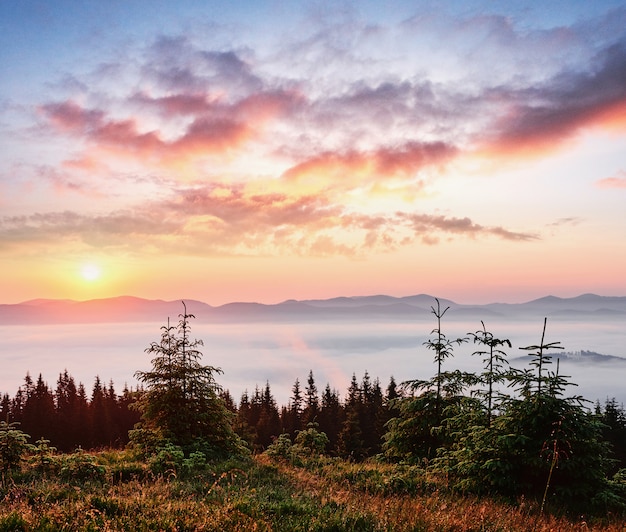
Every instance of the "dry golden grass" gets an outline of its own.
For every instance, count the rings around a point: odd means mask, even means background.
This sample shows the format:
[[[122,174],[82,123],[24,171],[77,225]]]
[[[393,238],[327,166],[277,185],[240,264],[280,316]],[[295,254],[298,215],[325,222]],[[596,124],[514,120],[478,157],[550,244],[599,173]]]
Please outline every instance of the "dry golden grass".
[[[439,490],[435,482],[420,478],[420,470],[379,463],[354,464],[330,459],[309,460],[298,466],[284,462],[276,462],[264,454],[247,461],[216,464],[182,479],[175,475],[155,476],[135,463],[129,464],[125,455],[108,452],[98,456],[99,464],[107,464],[107,476],[98,480],[64,481],[54,477],[42,478],[28,473],[0,482],[0,531],[97,531],[261,531],[265,532],[356,531],[388,532],[419,531],[461,532],[496,531],[624,531],[625,522],[585,522],[545,515],[538,517],[538,505],[529,503],[512,506],[489,499],[454,496],[444,490]],[[113,472],[130,466],[137,476],[123,480]]]
[[[375,516],[378,526],[377,530],[390,530],[399,532],[416,530],[461,532],[494,531],[521,532],[590,531],[625,532],[626,523],[620,519],[612,523],[588,522],[582,518],[576,521],[544,514],[539,516],[539,505],[526,503],[514,506],[487,499],[481,499],[469,496],[456,496],[437,490],[417,495],[380,495],[367,492],[307,469],[284,464],[279,465],[279,470],[312,496],[318,498],[322,504],[334,503],[358,512],[369,512]],[[382,469],[383,464],[357,466],[363,468]],[[256,459],[263,462],[266,457],[260,456]]]

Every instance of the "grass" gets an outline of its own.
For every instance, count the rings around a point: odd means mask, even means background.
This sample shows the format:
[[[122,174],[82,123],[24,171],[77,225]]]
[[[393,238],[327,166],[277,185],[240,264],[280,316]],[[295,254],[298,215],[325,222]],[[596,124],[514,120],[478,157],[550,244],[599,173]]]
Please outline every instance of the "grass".
[[[146,465],[124,452],[105,451],[83,460],[99,467],[92,477],[84,477],[84,467],[75,476],[37,473],[32,465],[27,465],[21,473],[3,478],[0,487],[0,531],[113,531],[132,530],[195,531],[458,531],[529,531],[624,530],[626,523],[617,519],[589,522],[539,514],[539,505],[522,502],[512,505],[494,500],[453,495],[419,468],[370,462],[357,464],[330,458],[309,459],[297,466],[287,461],[274,461],[264,454],[245,460],[219,462],[185,475],[171,471],[158,475],[152,474]]]

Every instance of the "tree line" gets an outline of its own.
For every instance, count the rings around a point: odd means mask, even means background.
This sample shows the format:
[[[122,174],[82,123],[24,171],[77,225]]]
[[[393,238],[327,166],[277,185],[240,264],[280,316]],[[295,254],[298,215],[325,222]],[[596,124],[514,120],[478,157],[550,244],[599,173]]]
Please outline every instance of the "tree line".
[[[277,405],[269,381],[261,388],[257,385],[252,394],[245,390],[236,403],[229,390],[220,390],[218,396],[232,415],[233,430],[256,452],[263,452],[280,434],[288,434],[293,438],[311,423],[316,423],[329,438],[325,453],[359,460],[380,453],[387,421],[393,417],[395,410],[389,405],[401,394],[393,376],[383,392],[379,379],[374,379],[366,372],[359,382],[354,374],[345,397],[328,383],[320,394],[311,369],[304,388],[297,377],[287,405]],[[125,385],[121,394],[117,393],[112,380],[105,386],[100,378],[96,377],[90,392],[66,371],[59,374],[55,387],[51,388],[40,373],[35,381],[28,373],[14,396],[4,393],[0,401],[0,419],[10,423],[19,423],[19,428],[36,439],[45,438],[61,452],[71,452],[76,449],[121,448],[129,443],[129,433],[140,420],[141,414],[131,407],[144,390],[142,386],[131,390]]]
[[[372,379],[367,371],[359,381],[354,373],[344,397],[328,383],[320,394],[311,369],[304,386],[296,379],[291,389],[291,395],[286,405],[277,405],[269,381],[262,388],[256,386],[253,393],[244,390],[237,404],[229,390],[220,391],[219,396],[232,416],[233,430],[256,452],[262,452],[283,433],[295,439],[297,433],[313,423],[327,435],[326,454],[359,460],[381,453],[390,420],[398,417],[398,401],[408,395],[392,376],[387,386],[383,389],[378,378]],[[66,370],[59,374],[55,388],[51,389],[40,373],[35,382],[28,373],[14,396],[4,393],[0,401],[0,419],[10,423],[17,422],[22,430],[36,438],[45,438],[61,452],[71,452],[76,449],[121,448],[129,443],[129,433],[140,420],[141,414],[130,406],[142,391],[141,386],[131,390],[125,385],[121,394],[116,393],[112,380],[105,386],[97,375],[89,394],[83,384],[77,383]],[[626,466],[626,412],[623,404],[618,403],[615,398],[607,398],[603,404],[596,402],[593,411],[603,425],[602,435],[611,445],[613,456],[616,462],[611,469],[615,471]]]
[[[112,380],[106,386],[97,376],[89,394],[82,383],[77,384],[74,378],[66,370],[59,374],[55,388],[51,389],[40,373],[35,381],[28,372],[13,398],[5,392],[0,400],[0,419],[10,423],[18,423],[21,430],[37,439],[44,438],[51,441],[56,448],[63,452],[71,452],[78,448],[89,449],[108,447],[123,447],[128,441],[128,432],[140,419],[139,413],[130,409],[129,405],[134,402],[137,391],[133,391],[125,386],[121,395],[116,392]]]

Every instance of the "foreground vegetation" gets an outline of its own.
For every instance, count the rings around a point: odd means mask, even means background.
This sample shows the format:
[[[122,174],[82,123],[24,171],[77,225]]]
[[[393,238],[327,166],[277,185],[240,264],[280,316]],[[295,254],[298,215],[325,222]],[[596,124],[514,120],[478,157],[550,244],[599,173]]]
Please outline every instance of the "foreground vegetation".
[[[625,522],[612,516],[591,520],[543,514],[536,502],[522,500],[509,504],[494,499],[469,496],[460,497],[420,467],[370,461],[353,463],[337,458],[310,456],[295,453],[288,459],[266,453],[252,457],[194,464],[185,459],[141,461],[130,451],[105,451],[92,454],[51,455],[42,467],[41,456],[33,455],[17,474],[3,476],[0,488],[0,531],[39,530],[54,531],[110,530],[321,531],[473,531],[624,530]]]

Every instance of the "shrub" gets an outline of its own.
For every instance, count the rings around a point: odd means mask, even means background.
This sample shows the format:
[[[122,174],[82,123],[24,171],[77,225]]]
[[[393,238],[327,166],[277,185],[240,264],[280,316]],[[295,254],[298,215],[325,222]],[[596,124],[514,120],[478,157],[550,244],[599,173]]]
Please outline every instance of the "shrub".
[[[34,448],[26,441],[31,437],[16,427],[20,424],[16,422],[10,423],[0,420],[0,469],[5,473],[13,469],[19,469],[20,464],[27,452],[31,451]]]
[[[288,433],[283,433],[277,438],[269,445],[265,452],[269,456],[275,458],[287,459],[291,459],[293,456],[293,445],[290,437]]]
[[[294,451],[298,454],[310,456],[320,455],[323,454],[329,442],[327,435],[325,433],[318,430],[319,426],[317,423],[309,423],[306,430],[298,431],[295,440]]]
[[[171,475],[176,476],[179,471],[182,467],[184,462],[184,453],[182,448],[172,443],[168,443],[155,454],[149,458],[148,463],[150,469],[154,474]]]
[[[35,469],[40,473],[44,475],[58,472],[60,466],[60,462],[54,455],[56,448],[49,445],[51,441],[43,438],[36,442],[32,450],[33,452],[33,460]]]
[[[96,458],[92,455],[79,448],[79,449],[72,454],[63,457],[60,473],[62,479],[69,481],[103,481],[105,478],[105,467],[96,463]]]

